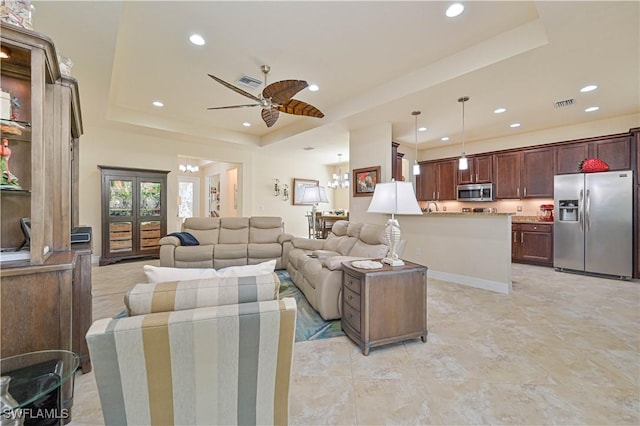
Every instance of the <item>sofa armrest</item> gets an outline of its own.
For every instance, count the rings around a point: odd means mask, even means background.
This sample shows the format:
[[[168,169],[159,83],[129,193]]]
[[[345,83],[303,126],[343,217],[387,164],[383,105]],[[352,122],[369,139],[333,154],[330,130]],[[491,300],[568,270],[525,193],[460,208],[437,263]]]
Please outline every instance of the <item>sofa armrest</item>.
[[[159,242],[160,245],[172,245],[177,247],[181,245],[180,241],[177,237],[173,236],[166,236],[162,238],[161,238]]]
[[[294,237],[292,241],[294,247],[300,249],[313,251],[314,250],[319,250],[323,249],[324,244],[324,240],[312,239],[303,238],[299,237]]]
[[[364,257],[348,256],[336,256],[323,259],[322,262],[325,267],[330,270],[342,270],[342,263],[349,261],[366,260],[370,260],[371,258]]]
[[[290,234],[280,234],[279,236],[278,234],[277,242],[281,244],[286,243],[284,242],[292,241],[294,238],[294,236]]]

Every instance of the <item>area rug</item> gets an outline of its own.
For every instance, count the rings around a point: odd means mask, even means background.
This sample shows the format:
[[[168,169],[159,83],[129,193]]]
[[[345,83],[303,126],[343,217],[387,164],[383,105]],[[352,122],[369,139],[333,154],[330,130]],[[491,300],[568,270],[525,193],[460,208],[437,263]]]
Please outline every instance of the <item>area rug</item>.
[[[295,298],[297,305],[297,313],[295,339],[296,342],[301,341],[323,339],[333,337],[345,335],[341,328],[340,320],[326,321],[313,308],[299,289],[295,286],[286,270],[278,270],[276,272],[281,282],[279,294],[280,298],[287,297],[291,297]]]

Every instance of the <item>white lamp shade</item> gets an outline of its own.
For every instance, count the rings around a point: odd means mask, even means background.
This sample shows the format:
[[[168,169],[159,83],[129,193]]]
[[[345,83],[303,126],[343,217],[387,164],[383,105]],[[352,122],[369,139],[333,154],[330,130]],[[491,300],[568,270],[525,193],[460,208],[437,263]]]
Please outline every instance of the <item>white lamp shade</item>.
[[[395,181],[388,183],[378,183],[375,187],[373,198],[367,211],[369,213],[382,213],[404,215],[421,215],[422,212],[416,198],[411,182],[403,182]]]
[[[329,201],[326,195],[325,188],[320,186],[310,185],[304,185],[301,197],[300,202],[305,204],[326,203]]]

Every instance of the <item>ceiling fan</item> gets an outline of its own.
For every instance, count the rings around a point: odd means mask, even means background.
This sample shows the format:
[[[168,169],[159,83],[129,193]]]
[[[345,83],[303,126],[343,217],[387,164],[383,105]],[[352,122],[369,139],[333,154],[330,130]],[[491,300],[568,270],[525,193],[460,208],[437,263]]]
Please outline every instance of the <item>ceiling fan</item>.
[[[262,65],[261,69],[264,76],[264,88],[260,96],[256,96],[221,79],[208,73],[211,78],[230,89],[257,102],[258,103],[206,108],[210,110],[262,106],[262,118],[268,127],[274,126],[279,117],[279,113],[282,112],[290,114],[321,118],[325,115],[314,106],[300,100],[292,99],[294,95],[308,86],[308,82],[301,80],[284,80],[272,83],[267,86],[267,75],[271,69],[268,65]]]

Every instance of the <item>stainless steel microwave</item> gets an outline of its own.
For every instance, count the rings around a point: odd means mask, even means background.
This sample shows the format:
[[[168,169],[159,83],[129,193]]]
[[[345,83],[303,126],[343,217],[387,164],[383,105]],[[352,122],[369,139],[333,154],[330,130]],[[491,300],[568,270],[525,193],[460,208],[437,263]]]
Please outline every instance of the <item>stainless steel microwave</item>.
[[[457,185],[457,201],[494,201],[493,184],[489,183],[484,184],[473,184]]]

